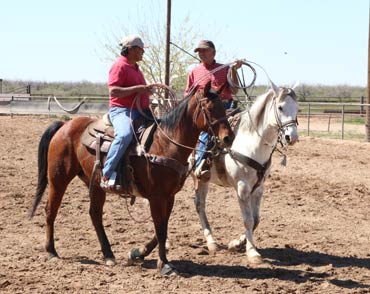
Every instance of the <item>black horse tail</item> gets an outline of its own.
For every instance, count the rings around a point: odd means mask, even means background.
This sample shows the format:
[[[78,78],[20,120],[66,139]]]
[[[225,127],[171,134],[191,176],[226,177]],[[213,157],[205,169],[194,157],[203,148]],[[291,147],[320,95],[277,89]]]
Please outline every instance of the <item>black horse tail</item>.
[[[64,125],[64,121],[55,121],[47,128],[43,134],[39,143],[38,152],[38,182],[37,186],[36,197],[31,208],[29,212],[29,218],[31,219],[34,215],[35,211],[39,204],[41,200],[43,194],[47,186],[48,182],[47,175],[48,163],[47,158],[48,160],[48,151],[51,140],[57,131]]]

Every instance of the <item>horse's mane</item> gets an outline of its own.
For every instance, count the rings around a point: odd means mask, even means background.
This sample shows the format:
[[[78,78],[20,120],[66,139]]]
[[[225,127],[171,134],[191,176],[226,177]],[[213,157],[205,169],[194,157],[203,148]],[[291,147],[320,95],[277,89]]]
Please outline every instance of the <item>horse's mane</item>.
[[[263,119],[266,108],[267,103],[274,97],[274,93],[271,89],[269,91],[263,94],[259,95],[253,103],[253,104],[250,109],[247,109],[242,112],[241,117],[240,128],[251,131],[254,131],[258,129]]]
[[[190,93],[177,105],[161,119],[161,126],[169,130],[172,130],[179,125],[180,121],[185,117],[188,109],[188,103],[192,96],[192,93]]]
[[[173,130],[180,124],[182,119],[184,119],[187,113],[188,109],[189,100],[195,95],[200,95],[202,98],[204,95],[204,89],[202,89],[198,90],[198,88],[194,88],[191,92],[187,94],[181,102],[177,105],[161,119],[161,125],[163,128],[167,128],[169,131]],[[207,92],[207,96],[210,100],[211,99],[217,98],[218,96],[217,92],[213,89],[211,89]]]
[[[240,127],[248,131],[254,131],[258,130],[263,120],[264,115],[266,110],[266,106],[274,97],[274,92],[271,88],[269,91],[265,93],[258,96],[250,109],[247,109],[242,113],[241,118]],[[297,99],[296,95],[293,89],[289,88],[281,87],[277,96],[277,101],[281,101],[288,95],[296,101]]]

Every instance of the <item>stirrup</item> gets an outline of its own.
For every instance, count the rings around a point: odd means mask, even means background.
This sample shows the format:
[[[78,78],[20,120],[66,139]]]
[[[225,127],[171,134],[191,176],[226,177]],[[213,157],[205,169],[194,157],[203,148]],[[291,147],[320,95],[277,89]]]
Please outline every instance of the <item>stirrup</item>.
[[[205,164],[205,159],[202,159],[198,166],[196,168],[194,172],[194,175],[197,177],[199,177],[201,174],[202,169],[204,164]]]
[[[198,179],[207,180],[209,180],[211,176],[211,173],[209,169],[209,166],[205,166],[207,159],[202,159],[198,167],[195,169],[194,174]]]
[[[103,177],[100,182],[100,187],[106,192],[110,193],[121,194],[126,192],[121,185],[113,185],[109,184],[109,179],[104,179]]]

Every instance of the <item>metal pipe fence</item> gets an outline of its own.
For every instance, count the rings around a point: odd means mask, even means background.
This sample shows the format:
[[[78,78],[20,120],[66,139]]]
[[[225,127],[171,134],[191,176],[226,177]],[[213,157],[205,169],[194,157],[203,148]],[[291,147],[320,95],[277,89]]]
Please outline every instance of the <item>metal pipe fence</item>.
[[[300,107],[299,118],[302,123],[300,128],[301,132],[305,132],[309,136],[318,136],[345,139],[346,135],[349,139],[360,140],[365,140],[366,132],[365,125],[366,107],[370,107],[370,104],[360,103],[345,103],[323,102],[299,102]]]
[[[311,102],[299,102],[300,110],[298,115],[299,125],[299,132],[308,136],[328,137],[342,139],[366,140],[365,118],[366,112],[366,107],[370,107],[370,104],[360,103]],[[49,115],[95,115],[99,116],[108,111],[108,96],[90,95],[92,96],[61,96],[57,98],[63,109],[52,99],[53,96],[45,94],[41,95],[14,95],[6,98],[4,95],[0,97],[0,115],[24,115],[38,115],[42,114]],[[164,99],[160,102],[152,97],[153,106],[156,110],[157,116],[162,116],[165,112],[163,105],[169,102]],[[64,109],[74,109],[82,100],[83,102],[74,113],[68,113]]]

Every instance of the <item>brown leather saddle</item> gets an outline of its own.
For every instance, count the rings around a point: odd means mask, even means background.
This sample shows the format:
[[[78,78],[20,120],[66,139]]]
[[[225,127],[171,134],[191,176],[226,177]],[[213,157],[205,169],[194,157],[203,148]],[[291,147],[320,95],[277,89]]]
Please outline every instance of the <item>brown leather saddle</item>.
[[[84,132],[81,138],[82,144],[91,149],[97,151],[104,153],[107,153],[114,138],[114,130],[109,118],[108,114],[105,114],[102,119],[95,120],[90,124],[88,126]],[[157,126],[154,122],[150,121],[142,121],[138,120],[134,122],[135,136],[132,143],[134,142],[137,144],[132,144],[129,148],[131,153],[138,154],[139,151],[134,152],[141,148],[133,148],[132,145],[136,146],[139,145],[144,148],[145,151],[148,151],[153,141],[153,135],[155,131]],[[136,142],[135,138],[138,138],[138,142]]]
[[[140,157],[145,155],[149,162],[153,164],[168,167],[175,171],[180,176],[179,187],[180,188],[183,182],[185,181],[188,169],[188,164],[184,165],[175,159],[148,153],[149,149],[153,142],[154,133],[157,128],[157,124],[150,121],[143,121],[137,120],[134,127],[136,136],[123,157],[123,160],[127,163],[127,158],[133,156],[138,156]],[[96,157],[93,174],[95,174],[95,170],[101,168],[101,153],[107,153],[114,138],[114,129],[110,122],[108,114],[105,114],[102,119],[95,120],[88,126],[82,135],[81,139],[81,143],[90,149],[95,151]],[[132,174],[127,176],[127,171],[123,170],[117,172],[121,174],[121,178],[128,177],[132,177]],[[120,180],[120,184],[125,185],[124,181]],[[125,166],[125,164],[120,166]]]

